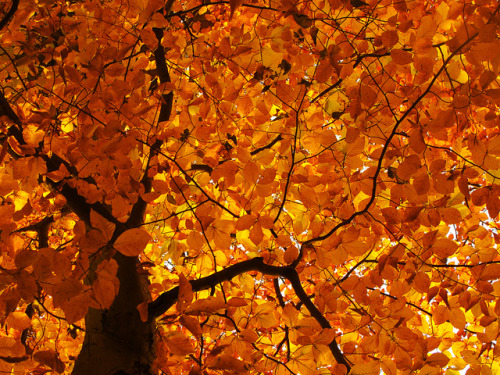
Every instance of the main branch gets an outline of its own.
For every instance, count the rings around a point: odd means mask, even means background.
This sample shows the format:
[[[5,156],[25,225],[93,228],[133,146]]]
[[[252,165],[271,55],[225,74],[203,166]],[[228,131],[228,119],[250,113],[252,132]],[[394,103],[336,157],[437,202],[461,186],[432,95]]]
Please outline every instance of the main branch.
[[[224,281],[228,281],[241,274],[252,271],[256,271],[266,275],[279,276],[289,280],[297,296],[308,310],[313,318],[320,324],[322,328],[331,328],[330,324],[317,308],[305,292],[301,285],[299,276],[296,270],[292,267],[288,266],[282,267],[269,265],[265,263],[262,257],[256,257],[233,265],[211,275],[200,279],[190,281],[193,291],[199,291],[208,289],[214,287]],[[163,314],[176,303],[179,293],[179,287],[177,286],[161,295],[149,304],[148,313],[150,319],[155,319]],[[330,350],[338,363],[346,366],[348,373],[351,367],[334,339],[329,345]]]

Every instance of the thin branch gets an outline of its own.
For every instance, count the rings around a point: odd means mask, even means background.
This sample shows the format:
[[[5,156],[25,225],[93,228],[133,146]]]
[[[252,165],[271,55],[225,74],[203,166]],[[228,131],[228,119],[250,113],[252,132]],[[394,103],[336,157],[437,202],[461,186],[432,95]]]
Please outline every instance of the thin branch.
[[[347,219],[343,220],[328,232],[326,234],[316,237],[304,242],[301,249],[298,260],[300,260],[303,254],[303,247],[316,242],[322,241],[329,237],[340,228],[349,224],[357,217],[367,212],[375,200],[377,184],[377,179],[381,171],[384,157],[392,140],[396,134],[399,126],[417,106],[429,92],[440,75],[452,59],[467,45],[479,35],[476,33],[463,42],[456,50],[454,50],[435,74],[431,81],[423,92],[396,122],[382,149],[375,172],[373,177],[372,190],[370,198],[364,208],[354,213]]]
[[[173,158],[164,153],[160,149],[156,149],[158,153],[163,156],[168,160],[176,165],[178,169],[182,172],[182,174],[189,178],[191,181],[201,192],[208,200],[222,209],[227,212],[232,216],[239,219],[239,215],[236,214],[229,209],[224,206],[213,198],[209,196],[207,192],[193,179],[189,175],[185,169]],[[137,141],[153,149],[154,145],[150,145],[138,139]]]
[[[279,141],[283,139],[282,135],[280,133],[275,139],[268,144],[266,145],[256,149],[250,152],[251,155],[255,155],[266,149],[268,149],[272,147]]]

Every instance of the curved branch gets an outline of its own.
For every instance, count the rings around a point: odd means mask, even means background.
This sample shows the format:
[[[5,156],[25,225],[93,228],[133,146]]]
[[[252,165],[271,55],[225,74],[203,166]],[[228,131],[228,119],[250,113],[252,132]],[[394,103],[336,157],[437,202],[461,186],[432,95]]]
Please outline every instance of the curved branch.
[[[228,281],[237,276],[243,273],[251,271],[256,271],[266,275],[280,276],[289,280],[296,294],[300,300],[308,310],[313,318],[320,324],[322,328],[332,328],[329,322],[321,313],[308,296],[302,287],[298,273],[295,269],[289,266],[282,267],[278,266],[272,266],[265,263],[262,257],[256,257],[233,265],[211,275],[200,279],[190,281],[193,291],[199,291],[211,288],[225,281]],[[155,300],[150,303],[148,307],[148,315],[150,319],[154,319],[166,312],[169,308],[175,304],[178,298],[179,290],[178,286],[168,291],[163,293]],[[351,367],[338,346],[335,339],[329,345],[330,350],[338,363],[346,366],[348,373]]]
[[[376,197],[377,179],[382,169],[382,165],[385,155],[388,150],[392,140],[397,133],[397,130],[401,124],[410,114],[431,90],[434,84],[440,75],[446,68],[452,59],[466,46],[479,35],[479,33],[475,33],[454,50],[435,74],[426,88],[416,99],[414,103],[410,106],[396,122],[383,147],[377,165],[375,172],[372,178],[372,189],[370,198],[364,208],[355,212],[348,218],[343,220],[328,232],[324,234],[308,240],[302,244],[298,258],[292,265],[298,264],[298,262],[302,259],[304,246],[308,246],[316,242],[323,241],[335,233],[338,229],[351,223],[357,216],[361,216],[367,212],[374,202]]]
[[[289,273],[291,269],[284,267],[273,266],[265,264],[262,257],[256,257],[236,264],[228,267],[220,271],[206,277],[199,279],[190,281],[193,291],[199,291],[211,288],[225,281],[228,281],[237,276],[246,272],[253,271],[257,271],[267,275],[287,277],[284,275]],[[163,293],[155,300],[149,304],[148,312],[148,316],[153,319],[158,317],[164,313],[176,302],[178,297],[179,287],[176,287]]]
[[[308,310],[313,318],[320,324],[322,328],[332,328],[328,320],[323,316],[319,310],[314,304],[302,287],[298,273],[295,269],[291,269],[287,278],[290,282],[297,296]],[[347,373],[349,373],[351,366],[347,361],[345,357],[338,346],[335,337],[329,345],[330,350],[334,356],[335,360],[340,364],[345,365],[347,369]]]
[[[11,7],[8,12],[5,16],[0,22],[0,30],[2,30],[10,21],[14,15],[18,8],[20,0],[13,0],[12,3]]]

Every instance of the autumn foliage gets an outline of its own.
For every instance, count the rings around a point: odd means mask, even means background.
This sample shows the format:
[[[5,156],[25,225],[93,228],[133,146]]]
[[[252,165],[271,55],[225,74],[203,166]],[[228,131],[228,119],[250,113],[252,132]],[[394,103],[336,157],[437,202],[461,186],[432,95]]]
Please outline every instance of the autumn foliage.
[[[350,0],[233,0],[227,1],[195,0],[10,0],[0,5],[0,373],[135,374],[302,374],[410,374],[487,375],[499,373],[500,261],[499,243],[500,181],[500,6],[493,0]]]

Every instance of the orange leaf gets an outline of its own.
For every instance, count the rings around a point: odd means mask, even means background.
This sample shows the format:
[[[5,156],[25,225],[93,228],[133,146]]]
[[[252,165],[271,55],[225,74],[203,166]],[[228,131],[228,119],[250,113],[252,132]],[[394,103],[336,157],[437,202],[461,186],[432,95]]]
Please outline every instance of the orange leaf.
[[[432,248],[437,256],[443,258],[449,257],[455,253],[458,247],[458,245],[453,241],[447,238],[438,238],[432,246]]]
[[[405,65],[409,64],[413,61],[413,57],[411,53],[398,49],[394,49],[390,52],[393,62],[399,65]]]
[[[208,368],[218,370],[229,370],[233,373],[243,373],[247,370],[245,363],[242,361],[226,354],[216,358],[208,363]]]
[[[423,294],[428,292],[429,290],[431,280],[430,279],[428,275],[424,272],[418,272],[413,280],[413,286],[414,284],[416,290]]]
[[[118,251],[124,255],[129,256],[136,256],[142,253],[151,238],[150,234],[143,229],[139,228],[134,228],[124,232],[118,237],[113,246]]]
[[[190,339],[181,333],[179,332],[174,332],[167,337],[165,341],[167,346],[169,350],[173,355],[184,356],[194,352],[194,348],[192,344]]]
[[[93,210],[91,210],[90,215],[90,219],[92,227],[99,230],[103,234],[106,241],[110,241],[113,234],[116,226],[115,224],[110,222],[106,219],[104,218]]]
[[[285,251],[284,256],[285,263],[290,264],[295,260],[296,260],[299,254],[299,252],[296,246],[292,245],[289,245]]]
[[[193,293],[191,284],[183,274],[179,274],[179,291],[177,303],[177,311],[182,312],[190,305],[193,299]]]
[[[213,296],[209,296],[209,297],[205,299],[201,299],[197,300],[190,304],[190,305],[185,311],[186,314],[194,315],[198,315],[202,313],[210,312],[214,312],[223,308],[227,308],[227,305],[222,298],[217,297]]]
[[[448,363],[450,359],[443,353],[433,353],[428,357],[426,362],[431,366],[440,367],[445,367]]]
[[[115,298],[118,293],[118,289],[116,283],[110,280],[102,278],[98,278],[92,285],[92,288],[94,297],[98,303],[100,308],[105,309],[109,309]],[[118,279],[115,280],[118,281]]]
[[[54,306],[58,307],[66,303],[71,299],[75,297],[82,291],[83,287],[82,283],[78,280],[72,278],[65,280],[60,284],[59,284],[54,292],[53,296],[53,300]]]
[[[392,48],[399,41],[399,37],[397,32],[394,30],[387,30],[382,33],[381,38],[383,45],[388,48]]]
[[[58,373],[63,373],[65,369],[65,365],[59,358],[56,352],[52,350],[44,350],[36,352],[33,356],[33,359],[40,364],[45,365],[51,368]]]
[[[23,312],[13,312],[7,317],[6,321],[5,321],[8,327],[13,328],[17,330],[22,331],[27,328],[31,327],[31,319]]]
[[[200,338],[202,333],[202,329],[198,319],[194,317],[186,315],[182,315],[179,321],[183,325],[197,338]]]
[[[230,18],[231,20],[233,16],[235,11],[243,4],[243,0],[230,0]]]

